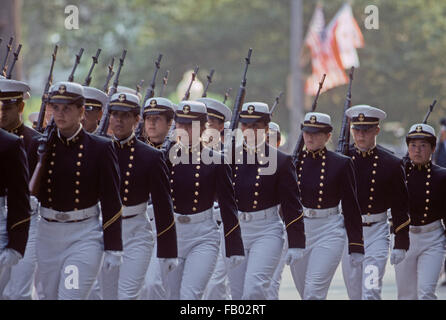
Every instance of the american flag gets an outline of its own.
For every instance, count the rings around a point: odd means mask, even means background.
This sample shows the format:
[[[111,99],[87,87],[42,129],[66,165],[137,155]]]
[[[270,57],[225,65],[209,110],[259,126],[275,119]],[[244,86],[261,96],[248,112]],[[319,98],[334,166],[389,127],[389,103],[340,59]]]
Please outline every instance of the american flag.
[[[345,28],[339,18],[340,14],[337,14],[326,28],[322,5],[317,5],[310,23],[308,31],[305,39],[305,43],[309,48],[311,52],[312,73],[306,81],[305,92],[308,95],[316,95],[318,88],[318,84],[324,73],[327,75],[321,93],[334,87],[348,83],[349,79],[344,70],[343,62],[340,54],[338,38],[336,32],[341,25],[344,31]],[[357,42],[358,46],[361,42]]]

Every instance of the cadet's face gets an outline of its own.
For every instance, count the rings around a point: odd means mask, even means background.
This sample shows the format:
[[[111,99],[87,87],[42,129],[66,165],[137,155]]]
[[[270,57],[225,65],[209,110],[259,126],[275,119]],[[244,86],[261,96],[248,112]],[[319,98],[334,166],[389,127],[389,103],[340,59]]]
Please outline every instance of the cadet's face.
[[[162,115],[149,115],[145,117],[144,125],[145,127],[145,132],[147,136],[151,141],[156,142],[160,142],[164,139],[168,132],[171,125],[172,120],[168,122],[166,117]]]
[[[15,128],[16,127],[17,127],[20,122],[20,115],[23,111],[24,102],[8,104],[4,104],[0,102],[0,127],[6,130],[10,130]]]
[[[84,111],[84,107],[79,107],[73,104],[49,104],[49,109],[54,117],[54,120],[59,130],[69,132],[73,130],[75,131],[78,127],[81,120],[83,116]]]
[[[130,136],[135,127],[138,123],[139,119],[139,115],[135,115],[135,114],[131,112],[121,111],[112,111],[110,119],[110,127],[112,131],[116,138],[120,139],[124,139]]]
[[[368,150],[372,148],[376,145],[376,137],[380,130],[380,128],[376,126],[370,128],[366,130],[362,130],[354,129],[351,130],[354,141],[357,147],[363,150]]]
[[[86,110],[82,119],[81,122],[83,126],[86,131],[91,133],[92,132],[97,128],[98,122],[101,119],[102,115],[102,109],[96,108],[91,109],[93,110]]]
[[[213,118],[208,118],[207,127],[207,128],[211,128],[219,131],[220,133],[224,128],[224,122],[221,121],[217,119]]]
[[[318,132],[316,133],[310,133],[303,131],[303,137],[306,148],[311,151],[316,151],[321,149],[324,148],[331,136],[331,133]]]
[[[241,129],[244,134],[247,129],[252,130],[255,136],[255,144],[257,145],[265,140],[266,135],[268,131],[268,126],[265,122],[261,121],[257,121],[253,123],[242,123],[241,125]],[[264,130],[262,134],[262,131],[259,130]],[[249,139],[247,141],[249,144]],[[246,140],[246,135],[245,138]]]
[[[415,165],[416,164],[425,164],[430,160],[432,155],[435,150],[436,149],[432,147],[430,143],[425,140],[421,139],[414,139],[409,141],[408,147],[409,157]]]

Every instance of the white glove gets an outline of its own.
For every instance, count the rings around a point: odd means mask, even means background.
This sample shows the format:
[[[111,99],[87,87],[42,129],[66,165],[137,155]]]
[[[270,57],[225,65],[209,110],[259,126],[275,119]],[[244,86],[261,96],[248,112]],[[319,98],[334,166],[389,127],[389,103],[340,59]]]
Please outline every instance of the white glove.
[[[300,259],[303,257],[305,249],[301,248],[289,248],[286,255],[285,260],[285,261],[287,265],[291,265],[295,263]]]
[[[160,258],[161,267],[166,273],[171,271],[177,267],[179,263],[178,258]]]
[[[106,250],[105,253],[103,265],[106,270],[109,271],[113,268],[119,267],[122,263],[123,260],[122,255],[123,255],[122,251],[116,251]]]
[[[11,267],[17,264],[22,257],[20,253],[13,249],[9,248],[6,248],[1,252],[0,257],[0,266],[9,267]]]
[[[406,254],[406,250],[400,249],[392,249],[391,253],[390,260],[391,265],[395,265],[399,264],[402,260],[404,260]]]
[[[235,255],[228,257],[228,263],[230,268],[234,268],[239,265],[244,261],[245,257],[246,256]]]
[[[360,253],[358,253],[354,252],[350,254],[349,257],[351,265],[355,267],[360,266],[362,263],[364,258],[364,254]]]

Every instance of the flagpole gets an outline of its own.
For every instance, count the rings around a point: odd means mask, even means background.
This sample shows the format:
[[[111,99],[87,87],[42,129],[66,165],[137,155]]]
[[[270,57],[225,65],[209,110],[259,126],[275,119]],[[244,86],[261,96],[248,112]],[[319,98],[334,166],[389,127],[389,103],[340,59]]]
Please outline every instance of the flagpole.
[[[290,125],[289,135],[287,141],[287,150],[291,153],[300,133],[300,124],[302,121],[304,109],[304,98],[301,66],[300,61],[301,53],[303,46],[303,4],[302,0],[291,0],[290,38],[290,74],[289,95]]]

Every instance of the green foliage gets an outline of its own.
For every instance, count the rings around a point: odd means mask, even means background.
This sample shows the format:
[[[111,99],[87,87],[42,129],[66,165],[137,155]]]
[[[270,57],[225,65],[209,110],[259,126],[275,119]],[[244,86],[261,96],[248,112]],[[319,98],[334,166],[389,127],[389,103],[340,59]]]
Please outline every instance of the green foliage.
[[[97,48],[103,49],[93,76],[92,85],[102,89],[111,56],[115,56],[115,69],[123,48],[128,52],[119,84],[134,88],[141,79],[145,79],[144,88],[150,84],[154,68],[154,61],[159,53],[163,54],[156,90],[160,89],[162,76],[166,69],[171,70],[165,95],[177,101],[176,88],[185,71],[200,65],[199,79],[204,83],[210,69],[216,69],[209,93],[219,95],[221,100],[227,88],[233,88],[228,104],[231,108],[241,80],[245,56],[249,47],[253,48],[252,62],[248,74],[246,101],[265,101],[271,105],[279,91],[286,91],[289,72],[290,0],[265,0],[247,1],[225,0],[130,0],[126,1],[74,0],[37,1],[23,0],[23,54],[26,79],[32,83],[35,97],[40,97],[46,79],[52,50],[56,39],[60,46],[55,69],[55,81],[67,79],[79,47],[86,49],[75,78],[76,81],[83,82]],[[356,72],[353,87],[353,104],[368,104],[382,108],[387,112],[389,121],[396,121],[406,130],[412,123],[421,121],[431,101],[436,97],[439,101],[430,123],[437,125],[440,117],[446,115],[446,101],[445,97],[446,71],[443,66],[446,43],[446,2],[430,0],[383,1],[358,0],[353,2],[354,13],[365,39],[365,48],[359,50],[361,66]],[[341,86],[321,95],[318,109],[331,115],[335,124],[334,140],[337,138],[347,86]],[[64,25],[66,15],[63,10],[67,4],[78,5],[80,12],[79,30],[65,30]],[[364,8],[371,4],[378,5],[380,17],[380,30],[366,30]],[[273,120],[279,122],[284,133],[289,130],[289,111],[283,98]],[[323,1],[327,24],[344,2],[343,0]],[[304,29],[305,32],[317,1],[304,0]],[[402,140],[389,131],[385,131],[380,139],[388,143],[398,143]],[[308,75],[311,69],[308,63],[304,69],[304,75]],[[311,98],[304,101],[308,108],[311,104]]]

